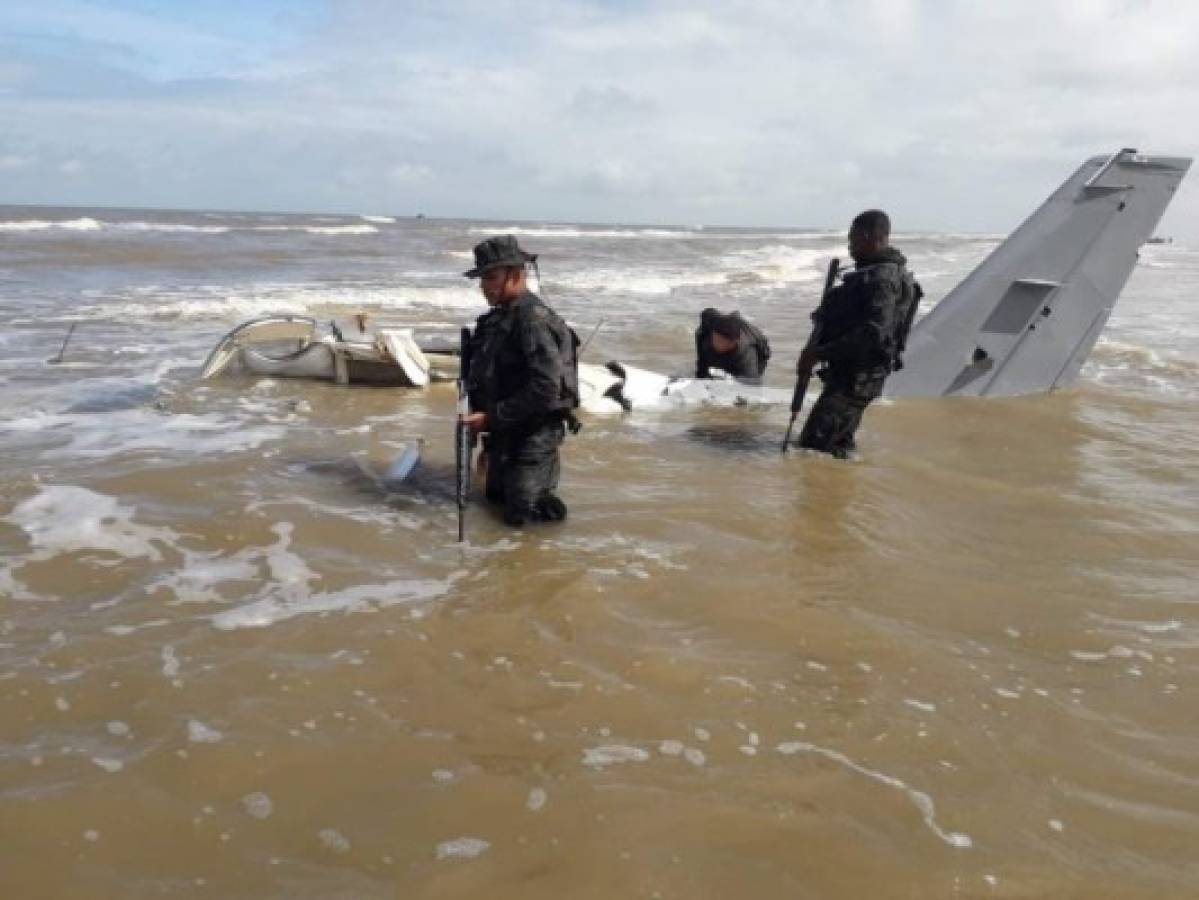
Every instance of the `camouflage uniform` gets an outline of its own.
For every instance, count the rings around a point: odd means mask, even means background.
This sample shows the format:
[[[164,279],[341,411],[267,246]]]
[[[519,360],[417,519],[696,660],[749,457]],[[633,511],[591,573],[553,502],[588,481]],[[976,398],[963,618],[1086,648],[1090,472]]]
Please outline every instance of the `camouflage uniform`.
[[[712,347],[711,338],[713,331],[711,323],[706,316],[695,333],[696,351],[696,378],[711,378],[710,369],[720,369],[732,376],[745,380],[759,379],[764,375],[771,352],[765,336],[758,328],[740,319],[741,334],[734,349],[725,353],[719,353]]]
[[[487,499],[503,504],[505,521],[513,525],[566,518],[566,507],[555,493],[560,473],[559,452],[568,420],[572,422],[578,394],[575,360],[577,339],[560,317],[529,291],[506,306],[497,307],[479,318],[472,343],[471,392],[472,408],[486,412],[489,421]]]
[[[914,284],[906,271],[906,258],[897,250],[888,246],[873,258],[858,261],[855,269],[845,275],[842,284],[830,290],[813,316],[822,326],[819,345],[814,348],[817,358],[828,365],[819,373],[825,385],[805,424],[799,440],[800,446],[832,454],[838,458],[847,458],[856,448],[854,437],[866,407],[882,393],[884,381],[896,365],[899,334],[910,304],[916,302]]]

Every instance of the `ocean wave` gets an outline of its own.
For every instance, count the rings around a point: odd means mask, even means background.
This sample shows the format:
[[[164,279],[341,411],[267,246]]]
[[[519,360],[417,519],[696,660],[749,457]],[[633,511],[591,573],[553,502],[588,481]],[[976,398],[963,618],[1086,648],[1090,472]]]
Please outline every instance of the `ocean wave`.
[[[1151,348],[1106,337],[1101,337],[1096,345],[1093,357],[1094,362],[1114,368],[1126,370],[1131,369],[1146,370],[1161,374],[1190,378],[1199,377],[1199,361],[1172,355],[1166,355],[1159,351]]]
[[[331,235],[357,235],[378,233],[379,229],[370,224],[360,224],[356,225],[320,226],[306,226],[300,229],[310,234]]]
[[[279,424],[249,425],[239,417],[184,414],[164,415],[150,408],[140,407],[102,413],[55,413],[36,411],[15,419],[0,422],[0,433],[16,438],[39,439],[52,432],[55,437],[67,439],[37,452],[37,458],[43,460],[110,460],[121,454],[190,457],[214,457],[257,449],[286,435],[286,426]]]
[[[315,235],[358,235],[379,233],[379,229],[370,224],[360,223],[361,224],[320,226],[314,225],[299,226],[295,225],[274,225],[238,226],[236,230],[269,233],[302,232]]]
[[[285,284],[265,284],[239,289],[209,285],[153,291],[140,291],[100,298],[76,310],[88,320],[162,321],[167,320],[220,320],[232,323],[270,314],[304,314],[322,318],[360,310],[377,313],[422,307],[482,312],[486,305],[477,286],[464,281],[455,286],[386,287]]]
[[[827,269],[830,255],[826,250],[810,247],[795,247],[783,244],[768,244],[760,247],[736,251],[720,261],[722,266],[733,270],[728,277],[749,274],[766,283],[791,283],[812,281],[821,278]]]
[[[378,233],[379,229],[368,222],[340,225],[192,225],[188,223],[139,221],[111,222],[86,217],[61,221],[39,220],[22,220],[0,221],[0,232],[17,233],[56,230],[79,232],[177,233],[182,234],[224,234],[234,231],[267,232],[293,232],[317,235],[362,235]]]
[[[1194,267],[1196,262],[1195,257],[1199,256],[1199,252],[1179,245],[1142,245],[1138,252],[1137,266],[1145,268],[1156,269],[1189,269]]]
[[[511,234],[520,237],[620,239],[668,239],[749,240],[844,241],[844,231],[797,229],[793,231],[745,231],[709,229],[702,226],[686,229],[649,228],[603,228],[599,227],[506,225],[508,226],[477,226],[469,229],[467,233],[479,235]]]
[[[510,225],[493,227],[472,227],[468,233],[483,235],[506,234],[528,237],[567,238],[603,238],[624,239],[647,238],[667,238],[705,236],[702,231],[660,229],[604,228],[584,228],[564,226],[529,226]]]
[[[393,217],[377,215],[362,215],[361,217],[364,221],[375,224],[395,224],[397,220]]]
[[[709,270],[692,270],[684,272],[660,271],[656,272],[637,269],[589,269],[575,273],[557,274],[546,279],[553,285],[583,291],[623,294],[668,295],[678,289],[726,284],[728,280],[727,273]]]
[[[36,220],[16,220],[0,222],[0,231],[7,232],[38,231],[53,229],[59,229],[71,231],[94,231],[102,229],[105,224],[94,219],[85,217],[76,219],[60,221]]]
[[[197,226],[180,223],[173,223],[165,222],[161,223],[136,221],[137,222],[101,223],[107,228],[111,228],[122,231],[137,232],[149,232],[199,234],[225,234],[231,229],[227,226]]]

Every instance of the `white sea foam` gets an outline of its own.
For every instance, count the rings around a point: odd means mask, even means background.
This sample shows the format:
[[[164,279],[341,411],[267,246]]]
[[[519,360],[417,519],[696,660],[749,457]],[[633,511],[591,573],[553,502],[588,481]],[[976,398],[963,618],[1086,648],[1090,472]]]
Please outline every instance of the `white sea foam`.
[[[90,231],[97,231],[103,228],[106,223],[101,222],[91,218],[80,218],[71,220],[58,221],[38,220],[17,220],[0,222],[0,232],[42,231],[56,229],[79,232]]]
[[[173,545],[178,535],[169,528],[138,525],[133,520],[136,511],[133,506],[121,504],[118,499],[80,487],[67,485],[44,486],[37,495],[21,502],[5,519],[26,531],[35,551],[34,558],[44,560],[62,553],[87,551],[109,553],[129,559],[142,558],[157,561],[162,559],[160,545]]]
[[[328,828],[324,828],[318,834],[319,840],[326,849],[338,854],[343,854],[347,852],[351,849],[350,841],[336,829]]]
[[[254,792],[241,797],[243,807],[250,816],[259,820],[268,818],[273,812],[273,803],[267,794],[260,792]]]
[[[768,244],[760,247],[743,249],[722,258],[719,264],[735,273],[749,273],[765,282],[785,284],[815,281],[823,278],[828,266],[829,251],[810,247],[794,247],[782,244]]]
[[[108,459],[120,454],[137,452],[160,453],[187,457],[209,457],[255,449],[284,435],[286,429],[274,424],[247,426],[242,419],[218,415],[164,414],[148,407],[110,411],[101,416],[89,413],[59,413],[33,412],[18,418],[0,421],[0,433],[23,433],[31,435],[63,437],[62,443],[41,452],[41,459]]]
[[[38,220],[22,220],[18,221],[0,221],[0,232],[8,232],[39,231],[48,230],[55,227],[56,223],[50,221]]]
[[[108,626],[104,628],[105,633],[120,637],[127,636],[143,630],[162,627],[172,623],[166,619],[156,619],[130,625],[118,625]]]
[[[905,698],[904,703],[912,707],[921,711],[931,713],[936,712],[937,708],[935,704],[930,702],[921,701],[909,698]]]
[[[42,220],[17,220],[0,222],[0,232],[21,232],[44,231],[54,229],[75,232],[88,232],[111,231],[213,234],[228,232],[229,228],[224,226],[199,226],[182,223],[137,221],[121,222],[111,222],[85,217],[76,219],[56,221]]]
[[[189,741],[196,743],[216,743],[223,740],[223,733],[197,720],[189,720],[187,728]]]
[[[436,846],[436,859],[441,860],[455,858],[473,858],[479,856],[490,848],[490,843],[483,839],[472,837],[462,837],[443,842]]]
[[[520,237],[554,239],[608,239],[691,240],[698,239],[727,241],[734,240],[754,241],[769,240],[803,240],[844,242],[844,232],[800,230],[792,231],[772,231],[709,229],[699,226],[687,229],[677,228],[591,227],[560,225],[512,225],[482,226],[471,228],[468,233],[480,235],[511,234]]]
[[[650,755],[647,751],[641,748],[624,745],[604,745],[598,747],[586,748],[583,753],[583,764],[590,767],[599,768],[630,762],[643,762],[649,759]]]
[[[199,603],[220,602],[224,599],[217,588],[220,583],[234,581],[248,581],[256,577],[259,571],[255,562],[260,552],[254,548],[245,548],[230,556],[223,557],[218,553],[199,553],[177,547],[184,557],[184,565],[178,570],[163,576],[150,583],[146,591],[151,594],[160,589],[173,593],[176,603]]]
[[[378,215],[362,215],[361,217],[364,221],[375,224],[395,224],[397,220],[394,217]]]
[[[594,268],[571,273],[555,273],[552,279],[554,284],[583,292],[599,292],[619,294],[666,295],[681,289],[724,284],[727,280],[727,274],[707,267],[682,270],[654,270],[647,267],[631,268]]]
[[[547,793],[543,788],[535,787],[529,791],[526,802],[526,807],[533,812],[539,812],[545,807],[548,797]]]
[[[475,227],[470,229],[468,233],[483,235],[508,234],[521,237],[550,238],[554,239],[577,238],[619,239],[670,238],[687,238],[705,236],[704,232],[672,229],[640,228],[594,228],[563,226],[535,226],[508,225],[491,227]]]
[[[59,227],[65,230],[82,232],[89,231],[97,231],[104,227],[104,223],[91,218],[84,217],[77,219],[56,223],[56,227]]]
[[[428,307],[444,310],[466,310],[480,314],[486,306],[477,286],[464,281],[459,285],[343,285],[264,282],[234,287],[210,285],[187,286],[146,292],[128,291],[121,295],[97,298],[96,302],[80,305],[75,312],[88,319],[107,322],[114,320],[161,322],[165,320],[222,320],[229,324],[272,314],[312,315],[321,318],[361,311],[380,315],[399,310]]]
[[[302,230],[310,234],[319,235],[358,235],[379,233],[379,229],[370,224],[365,223],[354,225],[320,226],[306,226]]]
[[[925,825],[939,838],[947,844],[956,848],[970,848],[973,842],[968,834],[943,830],[936,820],[934,803],[929,795],[911,787],[901,780],[893,776],[873,770],[861,765],[840,752],[805,742],[794,741],[780,744],[776,748],[779,753],[786,755],[793,755],[803,753],[813,753],[824,757],[871,779],[902,792],[908,796],[921,814]]]
[[[263,598],[216,615],[212,618],[213,627],[223,630],[267,627],[296,616],[316,613],[345,612],[364,607],[380,608],[400,604],[429,602],[445,595],[451,587],[451,579],[445,581],[423,580],[396,580],[379,584],[357,585],[334,591],[309,593],[305,590],[289,589],[279,584],[269,585],[260,592]]]

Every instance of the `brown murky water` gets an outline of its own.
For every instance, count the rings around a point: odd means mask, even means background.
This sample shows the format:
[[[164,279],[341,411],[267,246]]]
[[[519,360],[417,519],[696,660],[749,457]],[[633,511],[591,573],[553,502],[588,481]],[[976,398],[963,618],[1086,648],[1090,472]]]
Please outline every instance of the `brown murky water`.
[[[567,524],[512,532],[476,505],[466,546],[454,544],[449,386],[420,393],[237,379],[196,386],[190,369],[222,329],[203,317],[171,323],[187,350],[177,367],[96,312],[93,339],[62,367],[18,367],[22,352],[49,357],[56,328],[17,320],[4,348],[8,407],[0,447],[0,883],[4,897],[1185,897],[1199,896],[1199,453],[1196,347],[1175,329],[1178,284],[1140,269],[1125,299],[1130,312],[1074,391],[1006,401],[907,401],[871,408],[855,464],[777,452],[784,410],[696,410],[592,420],[564,451]],[[377,474],[403,441],[425,438],[424,462],[402,492],[387,492]],[[688,308],[653,331],[675,369],[686,363]],[[647,346],[616,328],[596,341],[600,356]],[[982,252],[969,248],[944,277],[949,284]],[[461,224],[442,239],[468,246],[471,232]]]

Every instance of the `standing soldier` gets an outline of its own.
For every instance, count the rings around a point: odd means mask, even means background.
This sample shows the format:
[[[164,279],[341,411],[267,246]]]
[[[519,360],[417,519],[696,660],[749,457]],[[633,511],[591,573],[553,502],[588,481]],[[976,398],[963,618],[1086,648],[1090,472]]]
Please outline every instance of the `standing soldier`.
[[[567,428],[579,429],[573,410],[578,407],[577,337],[560,317],[527,288],[526,265],[537,258],[521,249],[512,235],[492,237],[474,247],[475,267],[464,274],[469,278],[479,278],[482,292],[492,309],[481,318],[472,347],[471,412],[463,419],[475,432],[487,432],[487,498],[502,505],[504,521],[513,527],[536,521],[560,521],[566,518],[568,508],[556,494],[560,471],[559,450]]]
[[[899,357],[921,290],[907,271],[905,256],[889,245],[890,219],[882,210],[867,210],[854,219],[848,235],[848,250],[857,265],[844,276],[843,283],[828,292],[813,316],[821,327],[819,343],[802,351],[798,366],[800,372],[810,372],[818,362],[827,364],[819,374],[825,385],[807,420],[800,437],[800,446],[846,459],[856,448],[854,437],[866,407],[881,394],[886,377],[901,364]]]

